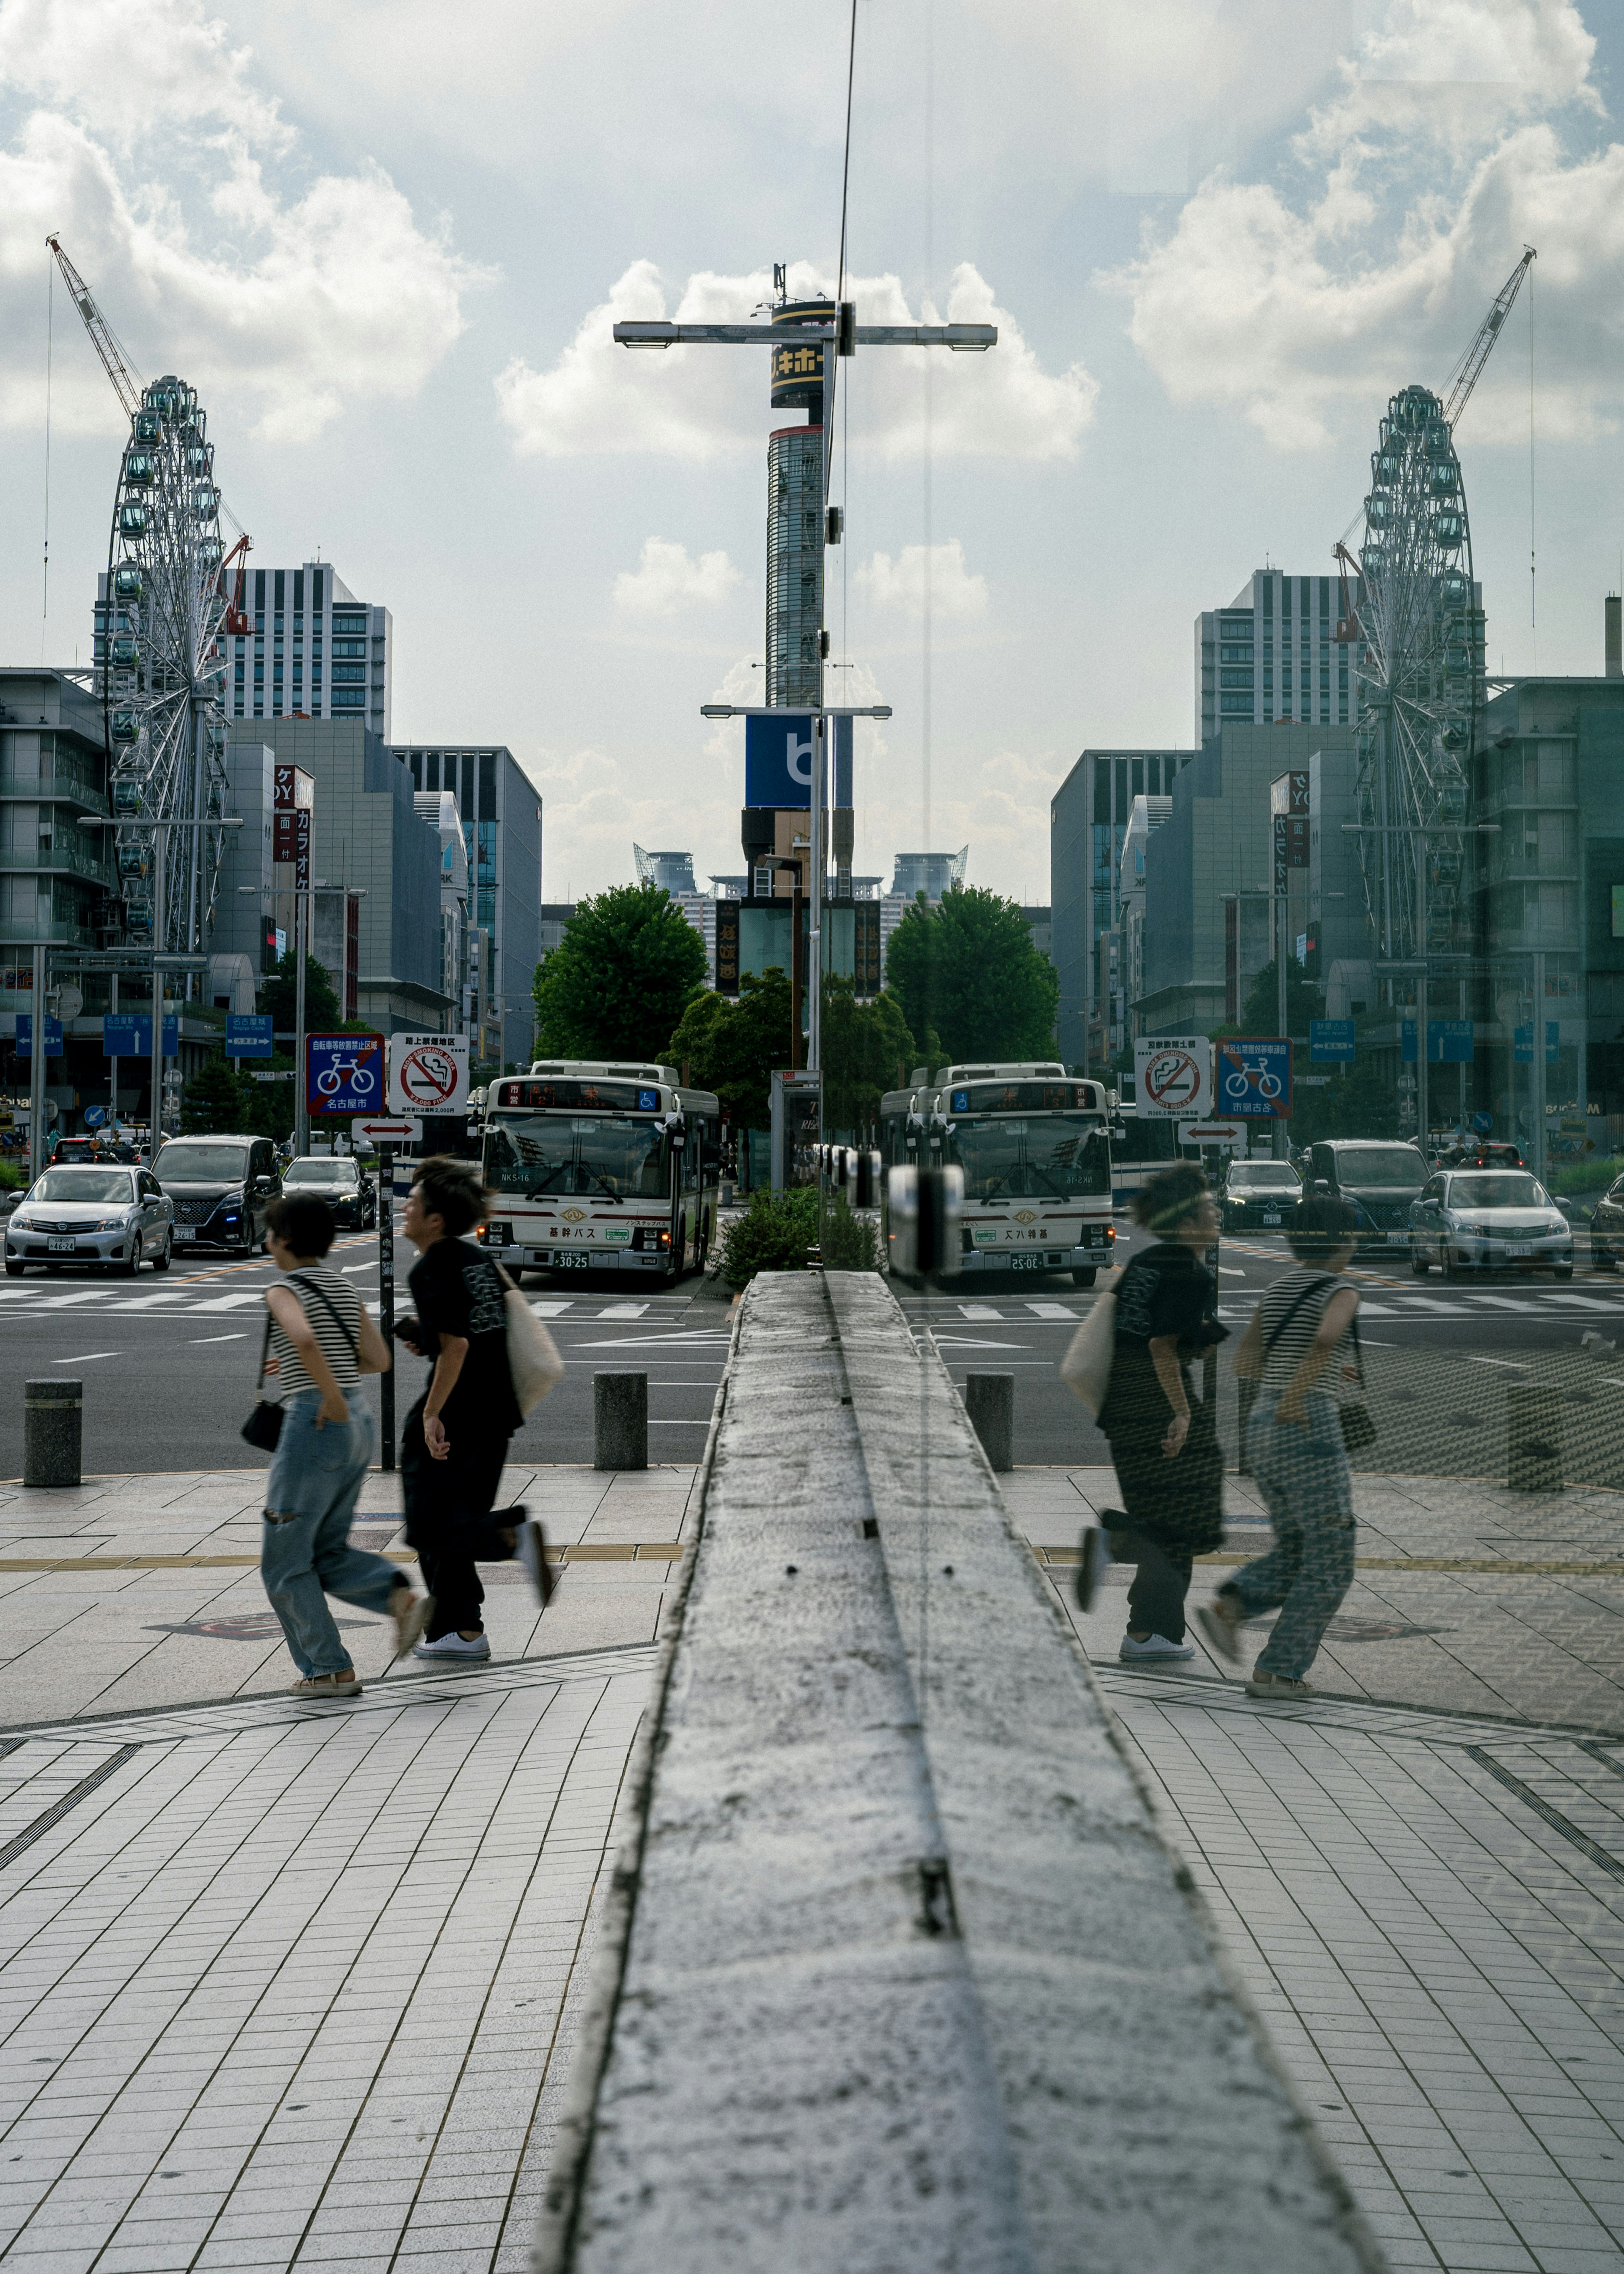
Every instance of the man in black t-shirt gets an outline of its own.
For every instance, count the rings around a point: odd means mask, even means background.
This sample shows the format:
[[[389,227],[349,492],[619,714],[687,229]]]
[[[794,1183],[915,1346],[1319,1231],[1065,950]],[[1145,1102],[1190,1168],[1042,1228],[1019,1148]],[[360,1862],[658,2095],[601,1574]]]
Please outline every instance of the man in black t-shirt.
[[[491,1520],[511,1436],[523,1424],[508,1359],[503,1279],[494,1262],[462,1237],[484,1215],[485,1194],[473,1164],[445,1157],[427,1160],[417,1170],[402,1229],[420,1254],[409,1282],[416,1313],[395,1326],[396,1338],[432,1363],[428,1388],[407,1417],[401,1446],[408,1541],[417,1550],[425,1586],[435,1599],[435,1611],[413,1655],[426,1659],[485,1660],[491,1655],[480,1611],[485,1596],[476,1562],[522,1560],[544,1604],[549,1591],[540,1526],[516,1507]]]

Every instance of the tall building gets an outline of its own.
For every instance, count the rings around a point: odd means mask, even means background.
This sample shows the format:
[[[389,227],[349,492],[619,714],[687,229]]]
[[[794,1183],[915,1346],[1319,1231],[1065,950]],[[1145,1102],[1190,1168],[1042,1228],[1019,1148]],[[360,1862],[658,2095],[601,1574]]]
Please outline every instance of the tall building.
[[[893,874],[888,889],[880,896],[880,955],[883,970],[891,936],[921,892],[929,903],[939,902],[945,892],[964,885],[967,869],[968,845],[956,854],[898,853],[893,857]]]
[[[1176,779],[1195,757],[1192,749],[1085,749],[1050,802],[1051,954],[1059,975],[1058,1050],[1066,1065],[1101,1066],[1108,1059],[1107,1034],[1124,1022],[1120,970],[1112,971],[1111,944],[1117,935],[1121,854],[1135,797],[1169,795]]]
[[[1140,1032],[1132,1006],[1144,990],[1145,953],[1146,854],[1150,836],[1169,818],[1172,811],[1171,794],[1157,797],[1135,797],[1132,801],[1119,865],[1118,915],[1120,990],[1124,1014],[1120,1029],[1107,1039],[1113,1055]]]
[[[295,569],[248,568],[243,579],[243,596],[252,630],[228,638],[227,708],[232,719],[291,718],[357,719],[386,743],[392,734],[392,615],[385,606],[357,599],[329,563],[307,562]]]
[[[1195,737],[1198,747],[1210,740],[1225,723],[1292,721],[1303,725],[1349,725],[1357,716],[1357,687],[1350,684],[1353,644],[1335,639],[1341,608],[1340,578],[1333,576],[1290,576],[1267,569],[1256,571],[1227,608],[1204,612],[1196,618],[1194,665]]]
[[[533,1056],[534,976],[541,954],[542,800],[507,747],[405,744],[394,748],[414,792],[447,794],[454,799],[462,831],[469,868],[470,910],[470,1056],[477,1064],[529,1066]]]
[[[823,408],[821,349],[797,345],[772,351],[770,399],[774,411],[805,408],[808,423],[775,429],[769,437],[765,702],[771,706],[814,710],[822,702],[824,548]],[[794,325],[804,320],[833,322],[835,312],[832,301],[784,301],[772,309],[772,323]]]
[[[443,790],[414,792],[413,802],[417,813],[436,834],[441,849],[440,916],[441,934],[441,988],[456,1005],[453,1023],[455,1031],[468,1032],[473,1007],[469,944],[470,930],[469,862],[455,798]]]
[[[685,851],[648,852],[634,843],[633,851],[636,877],[640,884],[652,884],[668,892],[673,898],[684,894],[695,894],[699,890],[694,877],[692,854]]]
[[[87,947],[106,945],[122,912],[116,903],[117,884],[104,832],[79,829],[79,817],[108,812],[108,757],[103,706],[79,679],[58,669],[0,669],[0,950],[7,965],[16,960],[13,952],[40,939]]]

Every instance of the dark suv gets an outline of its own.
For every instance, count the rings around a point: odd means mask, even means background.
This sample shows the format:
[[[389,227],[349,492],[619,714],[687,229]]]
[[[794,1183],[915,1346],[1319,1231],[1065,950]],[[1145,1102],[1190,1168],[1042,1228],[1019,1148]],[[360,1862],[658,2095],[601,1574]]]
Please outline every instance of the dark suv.
[[[162,1143],[153,1168],[160,1185],[174,1203],[174,1247],[177,1255],[198,1248],[246,1254],[263,1246],[267,1210],[282,1189],[273,1143],[267,1137],[233,1134],[174,1138]]]
[[[1417,1146],[1405,1141],[1349,1139],[1318,1141],[1311,1148],[1304,1171],[1309,1193],[1338,1198],[1352,1205],[1357,1216],[1357,1244],[1359,1252],[1383,1251],[1410,1261],[1410,1204],[1417,1198],[1432,1173]]]
[[[1596,1270],[1616,1270],[1624,1250],[1624,1178],[1620,1178],[1611,1185],[1595,1207],[1590,1222],[1592,1268]]]

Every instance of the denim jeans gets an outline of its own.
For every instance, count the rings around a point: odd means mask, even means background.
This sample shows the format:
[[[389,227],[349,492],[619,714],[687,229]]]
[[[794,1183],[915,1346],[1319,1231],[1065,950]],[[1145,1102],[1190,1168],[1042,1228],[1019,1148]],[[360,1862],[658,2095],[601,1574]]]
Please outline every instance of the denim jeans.
[[[1251,1464],[1274,1530],[1274,1546],[1265,1556],[1243,1567],[1221,1592],[1237,1596],[1246,1617],[1279,1607],[1281,1615],[1256,1664],[1259,1672],[1302,1680],[1354,1578],[1356,1532],[1350,1476],[1335,1398],[1311,1391],[1304,1401],[1308,1427],[1278,1423],[1273,1404],[1255,1407],[1247,1432]]]
[[[357,1395],[350,1402],[349,1422],[315,1427],[321,1393],[298,1392],[285,1402],[282,1429],[267,1481],[261,1555],[261,1577],[296,1665],[304,1679],[339,1672],[352,1663],[327,1605],[327,1594],[374,1613],[384,1614],[402,1576],[393,1562],[349,1545],[348,1532],[372,1446],[372,1414]]]

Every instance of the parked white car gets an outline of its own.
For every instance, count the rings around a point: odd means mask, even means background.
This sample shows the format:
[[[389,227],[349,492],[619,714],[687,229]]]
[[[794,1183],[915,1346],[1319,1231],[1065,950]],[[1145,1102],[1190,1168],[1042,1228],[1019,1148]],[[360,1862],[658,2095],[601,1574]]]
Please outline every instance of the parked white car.
[[[147,1169],[127,1165],[66,1165],[45,1170],[28,1191],[5,1225],[5,1271],[16,1277],[35,1264],[53,1274],[71,1266],[133,1276],[145,1260],[159,1273],[169,1269],[173,1243],[174,1205]]]
[[[1551,1270],[1559,1280],[1573,1276],[1573,1231],[1544,1187],[1526,1171],[1453,1171],[1435,1173],[1410,1209],[1410,1264],[1415,1276],[1425,1276],[1435,1262],[1453,1279],[1484,1269]]]

